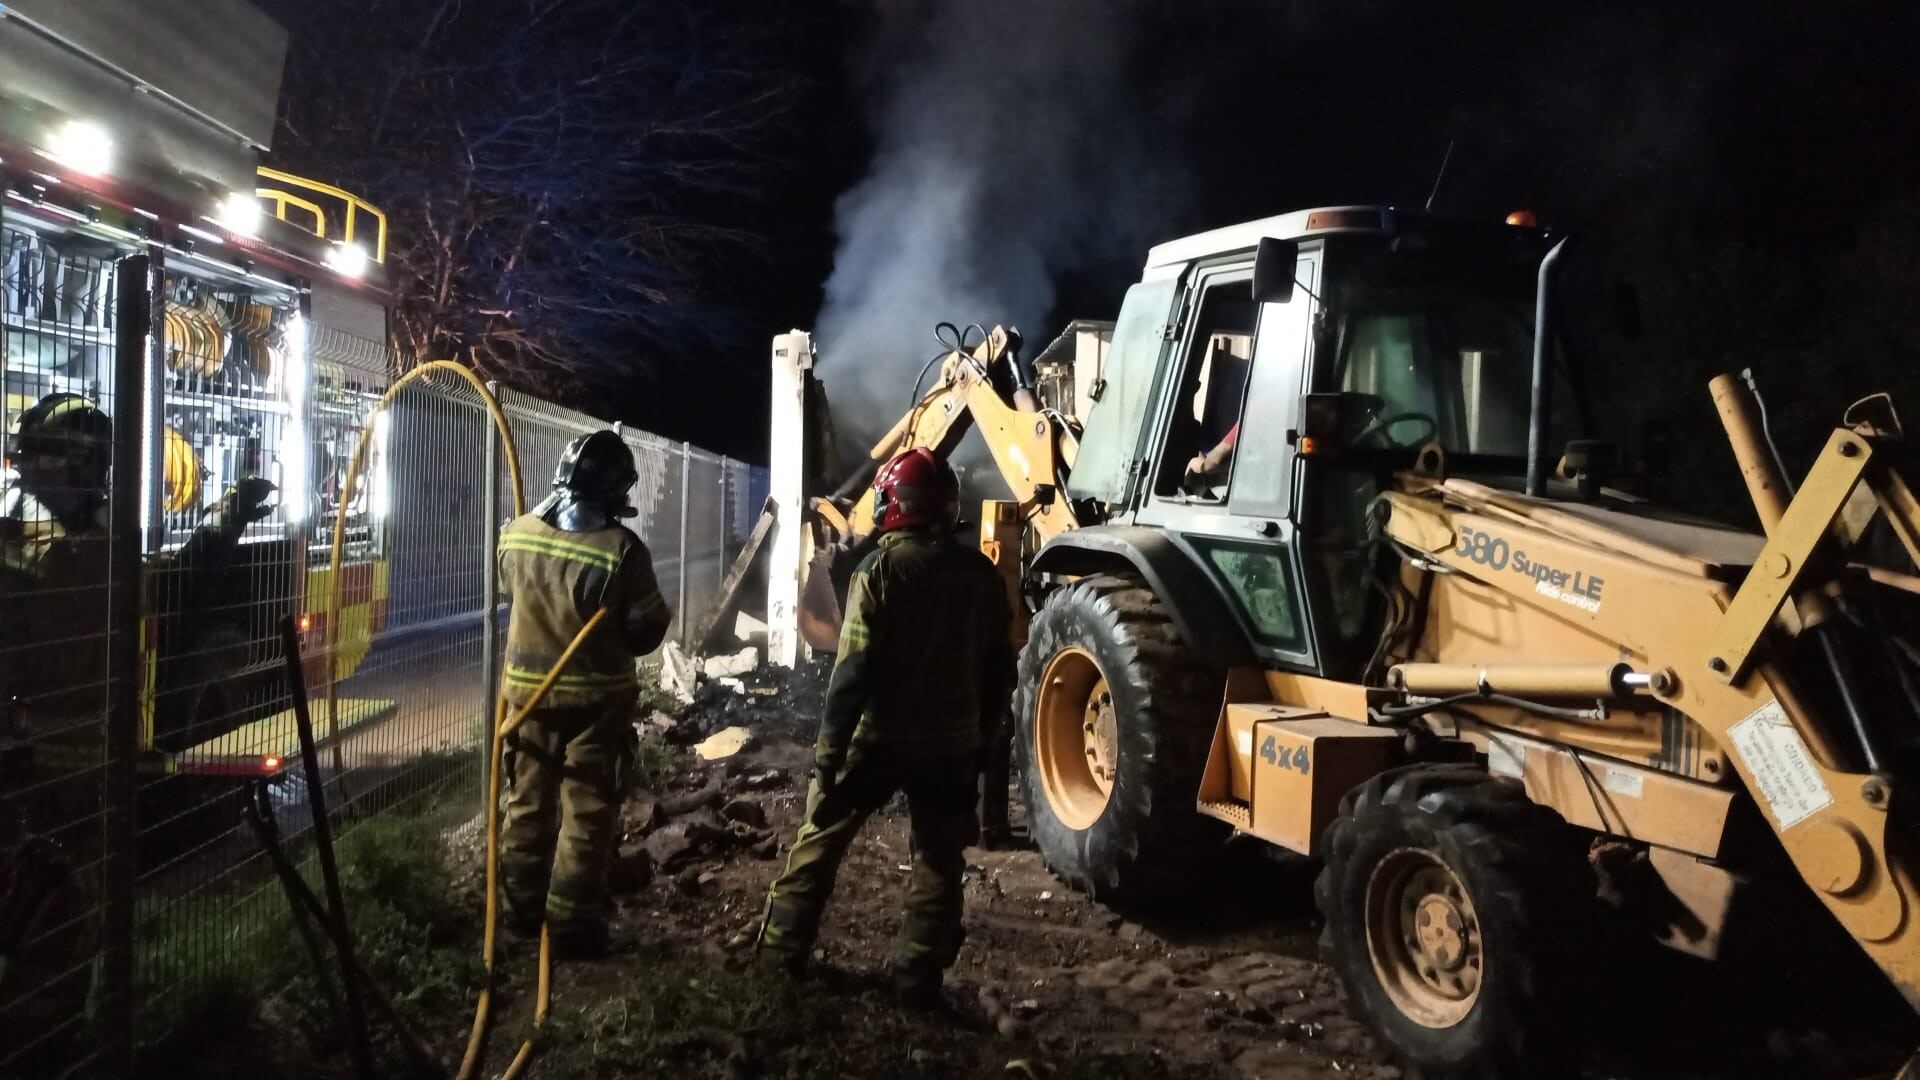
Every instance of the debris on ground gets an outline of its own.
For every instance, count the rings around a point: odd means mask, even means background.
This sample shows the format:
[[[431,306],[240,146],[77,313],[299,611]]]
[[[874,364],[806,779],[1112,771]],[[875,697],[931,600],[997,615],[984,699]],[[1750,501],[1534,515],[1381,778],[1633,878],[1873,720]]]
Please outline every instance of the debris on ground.
[[[694,662],[677,642],[668,642],[657,652],[658,666],[656,681],[661,690],[683,705],[692,704],[695,699],[698,669]]]
[[[744,824],[756,829],[764,829],[767,825],[766,811],[759,803],[745,798],[736,798],[723,805],[720,812],[722,817],[730,821]]]
[[[720,730],[694,746],[694,751],[705,760],[718,760],[734,756],[754,744],[754,735],[750,730],[741,726],[733,726]]]
[[[709,680],[696,689],[690,706],[682,711],[681,724],[695,740],[730,726],[745,726],[767,739],[784,738],[810,744],[817,730],[831,658],[820,657],[792,669],[765,665],[737,678],[743,692],[733,692]]]
[[[733,654],[708,657],[701,662],[701,670],[707,679],[716,680],[728,677],[738,677],[755,671],[760,665],[760,656],[758,648],[748,647]]]
[[[657,801],[661,813],[670,817],[684,815],[698,808],[716,804],[724,793],[720,780],[714,779],[705,782],[693,790],[660,797]]]
[[[1318,958],[1310,876],[1257,852],[1232,863],[1178,910],[1110,909],[1062,886],[1033,850],[967,852],[965,946],[947,980],[944,1010],[928,1015],[899,1008],[888,977],[912,858],[907,813],[899,801],[876,811],[845,859],[804,984],[762,986],[753,957],[768,890],[804,810],[827,662],[792,671],[761,668],[737,676],[749,693],[734,695],[702,675],[692,703],[654,727],[667,745],[651,791],[636,793],[623,808],[615,884],[615,960],[569,966],[560,977],[552,1024],[576,1037],[556,1040],[541,1062],[542,1076],[671,1075],[691,1077],[1030,1077],[1051,1080],[1234,1080],[1250,1078],[1397,1080],[1400,1076],[1345,1007],[1337,978]],[[1661,1073],[1627,1070],[1616,1075],[1682,1077],[1729,1074],[1710,1069]],[[805,1008],[819,1009],[782,1027],[768,1026]],[[706,751],[737,742],[724,758]]]
[[[735,616],[733,635],[737,640],[750,644],[764,644],[768,635],[768,628],[766,622],[742,611]]]

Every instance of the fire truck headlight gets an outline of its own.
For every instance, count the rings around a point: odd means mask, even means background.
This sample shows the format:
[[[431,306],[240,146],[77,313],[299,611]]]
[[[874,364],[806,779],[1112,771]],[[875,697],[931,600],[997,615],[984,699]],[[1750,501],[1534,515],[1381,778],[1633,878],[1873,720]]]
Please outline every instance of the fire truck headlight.
[[[347,277],[358,278],[365,272],[368,257],[364,249],[353,243],[338,243],[331,248],[326,257],[326,264],[335,271]]]
[[[49,133],[45,153],[55,162],[78,173],[93,176],[104,175],[111,167],[113,155],[113,139],[107,130],[98,123],[82,120],[69,120]]]
[[[213,221],[234,234],[249,238],[257,237],[264,217],[258,197],[249,192],[234,191],[228,193],[218,209]]]

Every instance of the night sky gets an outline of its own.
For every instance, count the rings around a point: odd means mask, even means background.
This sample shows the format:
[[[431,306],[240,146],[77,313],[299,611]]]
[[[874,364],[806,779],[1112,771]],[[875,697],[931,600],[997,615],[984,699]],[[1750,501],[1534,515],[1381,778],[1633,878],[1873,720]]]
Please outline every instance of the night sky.
[[[885,104],[921,66],[958,63],[966,82],[995,80],[1002,50],[1072,69],[1093,37],[1119,52],[1117,85],[1085,87],[1086,136],[1056,142],[1065,161],[1017,139],[1026,109],[996,112],[1015,149],[990,174],[1016,203],[1025,176],[1042,169],[1115,204],[1128,243],[1056,247],[1045,262],[1057,293],[1040,340],[1071,316],[1111,317],[1150,241],[1319,203],[1423,203],[1450,139],[1455,147],[1436,208],[1491,219],[1522,206],[1585,237],[1574,300],[1595,361],[1674,378],[1649,393],[1695,404],[1629,407],[1634,422],[1684,423],[1705,416],[1704,374],[1753,363],[1782,395],[1843,348],[1863,394],[1873,379],[1911,386],[1916,325],[1904,310],[1920,219],[1918,5],[1839,2],[1737,5],[1476,3],[1359,0],[1338,5],[1236,1],[1059,3],[1073,18],[1048,20],[1049,41],[997,39],[997,20],[1014,30],[1035,25],[995,0],[850,0],[830,5],[767,0],[723,5],[739,19],[766,21],[788,111],[768,140],[761,189],[712,200],[703,210],[758,237],[758,252],[739,254],[700,281],[703,300],[728,313],[722,341],[652,349],[644,374],[622,383],[610,406],[641,426],[749,459],[764,459],[767,344],[773,332],[814,325],[835,254],[835,200],[867,174]],[[1630,341],[1609,327],[1603,299],[1631,280],[1643,298],[1644,336]],[[930,332],[903,361],[910,372],[930,350],[933,322],[994,321],[992,311],[931,310],[916,314]],[[1032,222],[1047,209],[1021,206],[1012,220]],[[896,370],[875,366],[871,378],[906,383]],[[1819,400],[1821,425],[1838,408]]]

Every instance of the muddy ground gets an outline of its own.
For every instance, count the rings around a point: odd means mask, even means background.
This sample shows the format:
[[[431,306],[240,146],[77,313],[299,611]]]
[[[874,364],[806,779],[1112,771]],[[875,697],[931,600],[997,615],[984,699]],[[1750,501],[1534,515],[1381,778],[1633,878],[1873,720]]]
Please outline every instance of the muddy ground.
[[[652,722],[665,742],[654,787],[627,806],[613,952],[606,960],[562,966],[540,1076],[634,1076],[670,1060],[677,1076],[1399,1077],[1360,1023],[1349,1017],[1333,972],[1319,961],[1308,860],[1278,860],[1252,843],[1229,852],[1220,872],[1175,911],[1116,911],[1066,889],[1031,851],[971,851],[966,886],[968,939],[938,1012],[912,1013],[895,1005],[884,978],[908,872],[905,807],[896,804],[873,818],[845,865],[809,978],[793,987],[749,967],[753,929],[801,813],[822,671],[795,677],[748,674],[739,693],[705,686],[692,707]],[[1804,985],[1733,986],[1724,975],[1657,960],[1627,980],[1633,1000],[1593,1025],[1619,1027],[1592,1061],[1596,1076],[1879,1076],[1889,1051],[1872,1037],[1819,1015]],[[531,950],[523,944],[507,968],[503,1032],[524,1027],[531,996]],[[753,744],[725,761],[704,762],[684,747],[731,723],[753,728]],[[686,1026],[663,1051],[655,1030],[684,1015]],[[692,982],[662,1004],[661,980]],[[494,1040],[499,1062],[510,1052],[503,1034]],[[1730,994],[1750,1003],[1725,1008]]]

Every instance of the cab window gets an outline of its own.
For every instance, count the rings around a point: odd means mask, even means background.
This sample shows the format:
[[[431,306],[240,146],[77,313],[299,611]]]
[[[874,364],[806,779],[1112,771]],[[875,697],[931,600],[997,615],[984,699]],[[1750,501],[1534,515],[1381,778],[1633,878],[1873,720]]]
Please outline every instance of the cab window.
[[[1491,458],[1523,458],[1527,447],[1535,309],[1536,265],[1526,259],[1430,255],[1349,249],[1339,271],[1333,273],[1329,301],[1337,344],[1333,389],[1370,398],[1369,445],[1406,447],[1437,441],[1452,454]],[[1569,379],[1557,379],[1552,430],[1565,433],[1577,429]]]
[[[1140,458],[1142,424],[1149,411],[1165,345],[1161,330],[1170,318],[1179,282],[1174,277],[1135,284],[1127,294],[1113,332],[1112,343],[1084,419],[1085,427],[1070,478],[1073,496],[1117,504],[1125,500],[1137,474],[1133,468]]]
[[[1173,406],[1154,490],[1157,496],[1182,496],[1198,501],[1221,501],[1228,488],[1252,356],[1256,313],[1249,276],[1205,281],[1173,395]]]

